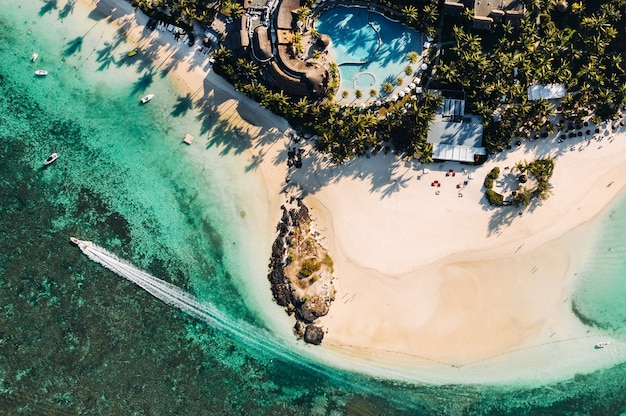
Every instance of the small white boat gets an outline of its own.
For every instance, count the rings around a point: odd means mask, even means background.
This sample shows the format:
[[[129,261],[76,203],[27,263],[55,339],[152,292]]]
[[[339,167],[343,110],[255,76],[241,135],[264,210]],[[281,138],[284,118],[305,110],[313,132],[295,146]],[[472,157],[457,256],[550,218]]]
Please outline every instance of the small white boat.
[[[603,348],[609,345],[609,342],[603,341],[596,344],[595,344],[594,348],[599,349]]]
[[[154,96],[154,94],[148,94],[141,99],[141,103],[144,104],[150,101]]]
[[[36,61],[38,57],[38,53],[36,52],[34,52],[31,56],[31,61],[34,62]]]
[[[40,70],[42,69],[34,71],[35,75],[40,76],[44,76],[48,75],[48,72],[45,70]]]
[[[53,153],[44,161],[43,165],[46,166],[50,165],[51,164],[58,159],[58,155],[57,153]]]

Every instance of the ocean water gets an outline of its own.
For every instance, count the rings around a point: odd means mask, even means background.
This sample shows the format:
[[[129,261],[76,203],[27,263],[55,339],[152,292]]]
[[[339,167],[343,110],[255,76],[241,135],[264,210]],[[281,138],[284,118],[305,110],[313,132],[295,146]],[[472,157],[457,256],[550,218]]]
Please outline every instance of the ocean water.
[[[626,411],[625,364],[558,383],[533,388],[509,386],[437,385],[381,380],[318,365],[302,357],[302,350],[290,356],[279,353],[277,344],[291,345],[281,335],[257,348],[166,305],[88,259],[67,241],[69,236],[92,240],[154,275],[174,283],[216,306],[235,323],[272,329],[276,324],[268,314],[282,312],[265,297],[270,295],[265,279],[270,243],[254,223],[268,217],[258,177],[246,173],[238,138],[210,114],[185,106],[184,96],[156,63],[124,58],[132,47],[103,20],[66,1],[0,2],[0,153],[0,411],[4,414],[225,414],[303,415],[562,414],[619,414]],[[623,335],[624,320],[617,293],[624,288],[624,244],[626,201],[620,200],[602,217],[603,231],[597,250],[585,266],[576,300],[581,315],[613,336]],[[59,161],[45,170],[40,165],[51,152],[59,152]],[[139,98],[149,91],[157,95],[147,106],[139,106]],[[190,147],[179,143],[186,132],[197,137]],[[36,78],[32,72],[40,67],[51,72],[46,78]],[[36,64],[29,61],[33,51],[40,53]]]

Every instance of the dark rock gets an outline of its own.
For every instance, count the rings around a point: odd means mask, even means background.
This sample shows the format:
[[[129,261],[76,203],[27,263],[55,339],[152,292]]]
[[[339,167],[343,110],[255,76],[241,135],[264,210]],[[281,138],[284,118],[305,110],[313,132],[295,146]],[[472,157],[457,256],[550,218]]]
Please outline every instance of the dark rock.
[[[329,309],[328,306],[320,296],[314,296],[314,297],[303,302],[299,304],[296,303],[296,318],[306,323],[312,323],[318,318],[327,314]]]
[[[298,321],[297,320],[294,326],[294,334],[299,338],[303,338],[305,331],[305,326],[302,322]]]
[[[310,344],[319,345],[322,341],[324,336],[323,329],[319,327],[312,325],[308,325],[305,330],[304,335],[304,341]]]

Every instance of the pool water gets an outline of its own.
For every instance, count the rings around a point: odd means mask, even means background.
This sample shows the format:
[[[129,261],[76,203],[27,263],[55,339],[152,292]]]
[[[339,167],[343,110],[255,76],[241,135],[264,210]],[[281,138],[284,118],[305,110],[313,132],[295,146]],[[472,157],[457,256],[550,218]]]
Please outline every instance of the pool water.
[[[323,12],[317,18],[316,29],[319,33],[329,35],[332,40],[331,53],[340,70],[341,82],[337,98],[346,104],[359,104],[369,100],[379,99],[370,96],[370,90],[375,90],[378,98],[387,95],[383,90],[383,84],[389,82],[395,86],[399,77],[405,79],[403,88],[410,83],[413,75],[405,75],[404,68],[410,64],[415,72],[418,68],[418,64],[411,64],[406,55],[410,52],[422,53],[422,34],[398,22],[392,21],[378,13],[369,11],[365,8],[338,6]],[[362,96],[361,100],[356,98],[356,90],[361,90]],[[349,94],[343,99],[344,90]]]

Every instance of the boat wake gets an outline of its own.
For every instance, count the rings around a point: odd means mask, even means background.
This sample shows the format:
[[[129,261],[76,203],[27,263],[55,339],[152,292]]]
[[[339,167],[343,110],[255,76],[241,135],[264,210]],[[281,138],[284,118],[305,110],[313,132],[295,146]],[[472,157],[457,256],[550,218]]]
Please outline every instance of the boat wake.
[[[242,321],[235,321],[213,305],[200,300],[176,286],[151,275],[139,269],[103,248],[96,245],[89,241],[84,241],[71,237],[71,241],[78,246],[83,253],[91,260],[101,265],[122,277],[134,283],[158,299],[191,315],[208,323],[213,327],[233,336],[259,351],[293,361],[294,355],[276,340],[276,337],[265,330]],[[298,357],[298,363],[303,364],[302,357]]]

